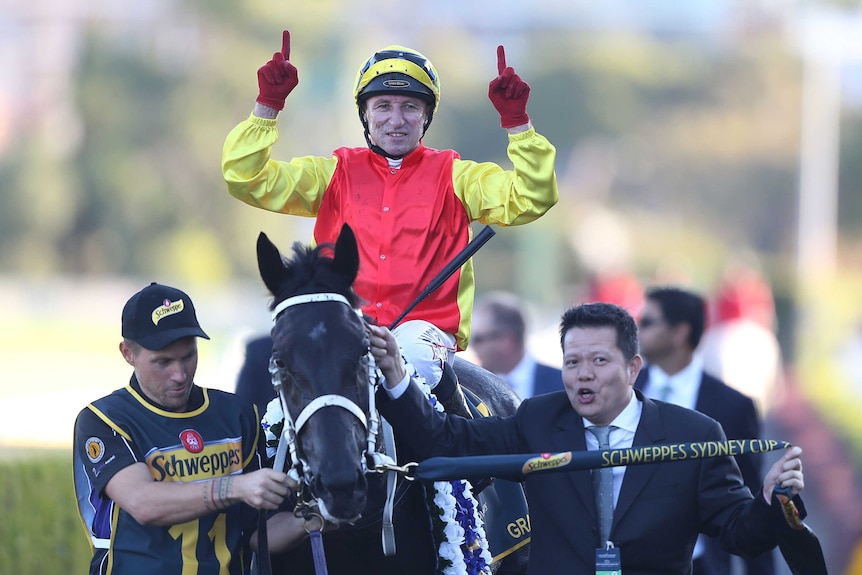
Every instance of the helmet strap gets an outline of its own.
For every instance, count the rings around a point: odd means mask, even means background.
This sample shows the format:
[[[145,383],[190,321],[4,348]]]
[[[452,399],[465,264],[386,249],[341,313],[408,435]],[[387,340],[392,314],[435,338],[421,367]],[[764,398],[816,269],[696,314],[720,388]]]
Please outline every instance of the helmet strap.
[[[368,146],[371,151],[387,158],[395,160],[399,160],[403,158],[403,155],[392,155],[387,152],[377,145],[372,143],[370,139],[368,130],[366,129],[364,133],[366,141]]]
[[[369,149],[373,152],[388,158],[395,160],[401,159],[404,155],[397,156],[391,155],[371,141],[369,129],[367,121],[364,116],[360,107],[359,114],[360,120],[363,126],[364,130],[363,134]]]

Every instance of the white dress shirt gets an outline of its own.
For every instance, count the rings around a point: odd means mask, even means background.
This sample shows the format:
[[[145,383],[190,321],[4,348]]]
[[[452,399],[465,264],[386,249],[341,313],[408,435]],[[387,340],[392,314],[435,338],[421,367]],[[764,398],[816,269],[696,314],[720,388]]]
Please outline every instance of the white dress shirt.
[[[669,375],[657,365],[651,364],[649,368],[649,376],[648,383],[644,391],[645,395],[684,407],[694,410],[696,404],[703,371],[702,361],[698,358],[694,358],[687,366],[673,376]],[[669,393],[662,399],[665,386],[669,387]]]
[[[529,354],[525,353],[523,358],[513,370],[507,374],[497,374],[505,380],[514,391],[521,399],[525,399],[534,395],[534,379],[536,362]]]

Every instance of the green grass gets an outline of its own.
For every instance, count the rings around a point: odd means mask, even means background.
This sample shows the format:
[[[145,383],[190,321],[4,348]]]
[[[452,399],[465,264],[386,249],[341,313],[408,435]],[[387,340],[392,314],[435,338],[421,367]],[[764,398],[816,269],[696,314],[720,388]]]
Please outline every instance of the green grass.
[[[67,451],[40,451],[0,448],[0,558],[0,573],[7,574],[50,575],[87,573],[91,552],[76,509],[74,489],[72,483],[71,454]]]
[[[28,459],[33,461],[52,460],[65,460],[71,466],[71,453],[68,449],[63,448],[35,449],[27,447],[11,446],[0,443],[0,469],[5,469],[5,464],[24,459]],[[71,467],[69,471],[71,478]],[[1,477],[0,481],[4,481]]]

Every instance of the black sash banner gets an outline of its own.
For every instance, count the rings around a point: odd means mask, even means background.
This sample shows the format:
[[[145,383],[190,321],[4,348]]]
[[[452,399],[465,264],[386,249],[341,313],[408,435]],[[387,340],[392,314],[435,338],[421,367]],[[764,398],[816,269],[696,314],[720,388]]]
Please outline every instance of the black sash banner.
[[[459,457],[433,457],[418,463],[414,475],[417,479],[435,481],[453,480],[464,477],[498,477],[521,482],[529,473],[559,472],[621,466],[662,463],[695,459],[758,453],[788,448],[792,446],[789,442],[774,440],[741,439],[735,440],[635,446],[631,448],[569,452]]]
[[[635,446],[631,448],[570,452],[460,457],[434,457],[420,462],[412,475],[419,480],[444,481],[470,476],[497,477],[522,482],[529,473],[567,472],[608,467],[664,463],[714,457],[733,456],[786,449],[792,446],[789,442],[773,440],[741,439],[735,440]],[[819,539],[802,521],[806,515],[800,498],[792,496],[789,489],[777,487],[773,496],[773,508],[783,527],[777,530],[779,548],[793,575],[828,575]]]

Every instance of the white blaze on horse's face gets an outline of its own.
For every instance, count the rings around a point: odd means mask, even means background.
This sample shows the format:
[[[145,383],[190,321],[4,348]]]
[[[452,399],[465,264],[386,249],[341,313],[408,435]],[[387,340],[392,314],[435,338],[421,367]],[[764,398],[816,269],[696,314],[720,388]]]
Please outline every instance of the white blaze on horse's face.
[[[319,323],[313,327],[309,333],[309,338],[316,340],[322,340],[326,337],[327,333],[326,327],[323,323]]]

